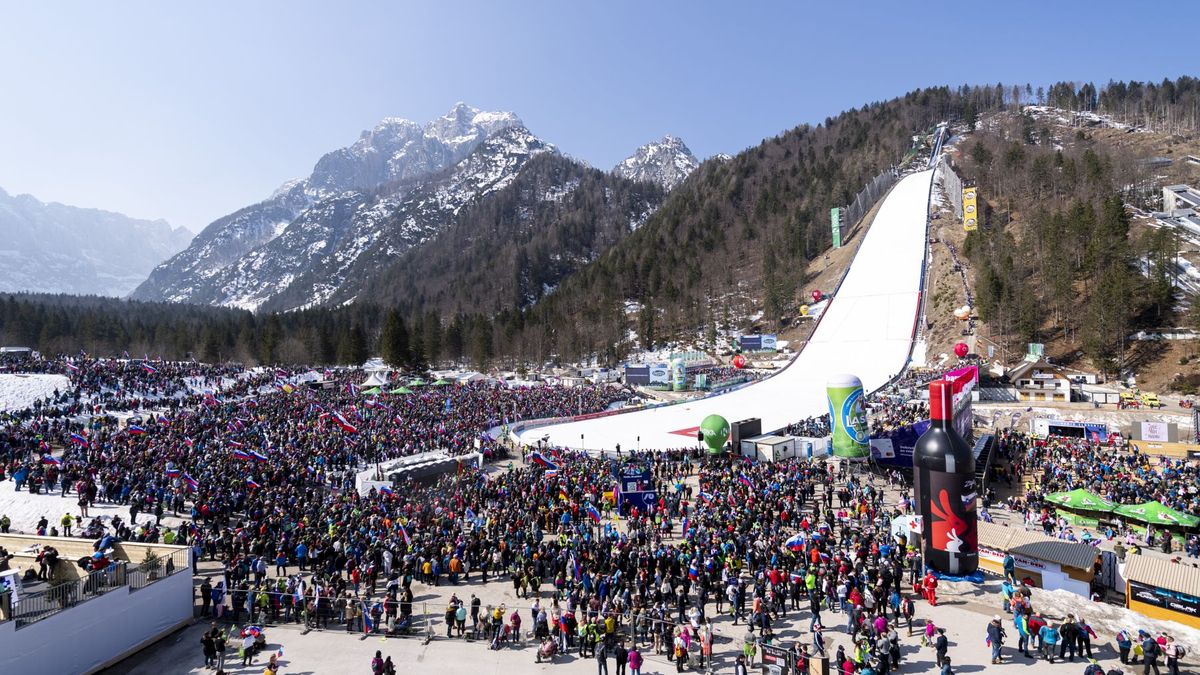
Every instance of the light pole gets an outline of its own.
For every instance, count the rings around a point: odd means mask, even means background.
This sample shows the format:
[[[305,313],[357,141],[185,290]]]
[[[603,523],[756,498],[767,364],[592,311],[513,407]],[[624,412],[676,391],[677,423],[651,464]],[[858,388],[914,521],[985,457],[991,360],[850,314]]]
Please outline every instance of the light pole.
[[[581,441],[581,450],[586,451],[586,447],[584,441],[584,434],[581,433],[580,437]]]

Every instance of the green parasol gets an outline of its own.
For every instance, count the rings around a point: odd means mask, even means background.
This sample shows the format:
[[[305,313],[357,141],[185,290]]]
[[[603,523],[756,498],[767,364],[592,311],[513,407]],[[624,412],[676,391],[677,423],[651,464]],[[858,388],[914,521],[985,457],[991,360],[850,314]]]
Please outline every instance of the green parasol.
[[[402,386],[387,392],[390,394],[399,394],[404,395],[413,393],[411,389],[406,387]]]
[[[421,387],[427,384],[423,379],[418,378],[409,382],[408,385],[410,387]]]
[[[372,388],[361,391],[361,395],[377,395],[381,393],[381,389],[378,387],[372,387]]]
[[[443,378],[439,378],[439,379],[432,383],[432,386],[443,386],[452,384],[452,382]]]
[[[1081,510],[1105,512],[1111,512],[1115,509],[1112,503],[1084,489],[1078,489],[1067,492],[1062,492],[1046,495],[1045,500],[1062,507],[1073,510]]]
[[[1200,518],[1172,509],[1155,500],[1147,503],[1135,505],[1123,505],[1116,507],[1115,514],[1150,525],[1182,527],[1194,527],[1200,524]]]

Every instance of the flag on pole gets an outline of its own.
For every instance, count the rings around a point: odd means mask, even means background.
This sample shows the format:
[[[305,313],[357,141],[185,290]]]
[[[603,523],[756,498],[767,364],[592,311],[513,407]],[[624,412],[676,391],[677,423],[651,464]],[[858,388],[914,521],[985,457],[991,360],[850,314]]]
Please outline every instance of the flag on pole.
[[[586,512],[589,517],[597,524],[601,522],[602,518],[600,513],[598,509],[594,505],[589,502],[586,507]]]
[[[252,477],[246,477],[246,486],[252,489],[256,489],[260,487],[260,484]]]
[[[706,506],[711,504],[713,500],[713,496],[711,493],[703,492],[699,492],[697,496],[699,500]]]
[[[552,470],[557,470],[559,467],[539,451],[534,451],[530,456],[531,462],[539,466]]]
[[[70,441],[75,444],[85,446],[89,444],[89,440],[84,436],[75,432],[70,435]]]
[[[57,466],[61,466],[62,464],[61,460],[52,456],[47,454],[42,457],[41,463],[45,465]]]
[[[342,430],[344,432],[350,434],[357,433],[358,429],[355,425],[351,424],[342,413],[337,412],[332,415],[334,420]]]
[[[183,480],[186,485],[193,491],[197,490],[199,486],[199,482],[193,477],[188,473],[185,472],[183,475]]]
[[[176,478],[180,477],[182,473],[181,470],[176,467],[168,467],[165,471],[166,475],[171,478]]]
[[[753,484],[750,478],[743,473],[739,473],[738,478],[739,482],[740,482],[748,487],[752,487]]]
[[[128,433],[132,435],[141,435],[146,433],[145,429],[139,425],[131,425],[127,427]]]
[[[411,547],[411,540],[409,535],[403,523],[398,524],[400,533],[406,545]]]
[[[158,372],[157,368],[156,368],[148,363],[144,362],[141,364],[141,368],[147,373],[150,374],[154,374]]]
[[[252,449],[249,453],[250,457],[257,461],[262,462],[268,461],[268,456],[260,451]]]
[[[251,455],[239,447],[235,447],[232,451],[232,455],[234,459],[243,460],[249,460]]]

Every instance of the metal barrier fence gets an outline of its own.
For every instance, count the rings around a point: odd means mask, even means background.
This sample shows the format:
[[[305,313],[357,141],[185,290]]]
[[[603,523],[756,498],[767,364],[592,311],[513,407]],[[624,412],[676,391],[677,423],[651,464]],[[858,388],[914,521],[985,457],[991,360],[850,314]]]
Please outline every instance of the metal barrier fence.
[[[845,222],[848,226],[852,226],[858,222],[887,191],[897,182],[898,177],[895,169],[886,169],[869,182],[856,196],[852,203],[847,208]]]
[[[956,220],[961,220],[963,215],[962,192],[962,183],[961,179],[952,168],[949,163],[943,155],[940,161],[939,172],[941,179],[943,192],[950,202],[953,207]]]
[[[119,560],[103,570],[92,572],[85,576],[56,584],[42,591],[23,594],[11,602],[11,619],[15,621],[17,630],[50,617],[71,607],[125,585],[126,563]],[[66,560],[59,564],[69,564]]]
[[[131,591],[136,591],[147,586],[180,570],[185,570],[190,572],[188,551],[182,550],[163,557],[156,557],[137,563],[129,563],[126,574],[127,584]]]
[[[0,596],[0,604],[4,611],[0,612],[0,621],[13,620],[17,630],[55,615],[69,608],[119,588],[127,588],[134,592],[158,580],[179,572],[190,572],[188,550],[180,550],[165,556],[151,558],[140,563],[116,560],[105,569],[91,572],[79,578],[56,583],[43,590],[23,593],[14,599],[12,593],[6,593]],[[58,565],[69,565],[74,563],[61,559]]]

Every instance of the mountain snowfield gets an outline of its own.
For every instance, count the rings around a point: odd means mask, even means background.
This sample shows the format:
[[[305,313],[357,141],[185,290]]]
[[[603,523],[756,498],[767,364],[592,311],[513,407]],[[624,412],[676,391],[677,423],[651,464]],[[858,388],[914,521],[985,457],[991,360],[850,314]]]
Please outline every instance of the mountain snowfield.
[[[32,291],[37,292],[124,296],[136,287],[157,264],[187,246],[193,234],[183,228],[172,228],[166,221],[137,219],[113,212],[44,202],[25,194],[12,196],[0,188],[0,292]]]
[[[667,134],[663,139],[639,147],[634,154],[617,164],[612,171],[618,175],[632,180],[655,182],[668,191],[680,184],[699,165],[698,161],[680,138]]]
[[[286,311],[323,305],[354,303],[399,257],[439,235],[467,205],[486,199],[512,183],[531,158],[543,153],[558,154],[556,147],[532,134],[514,113],[485,111],[458,102],[448,113],[423,125],[406,119],[386,118],[350,145],[321,156],[309,177],[286,182],[267,199],[215,221],[199,234],[188,248],[158,266],[130,297],[136,299],[209,304],[258,311]],[[613,170],[615,175],[673,188],[699,164],[679,138],[669,136],[643,147]],[[545,200],[560,200],[574,188],[566,184],[549,186]],[[631,220],[630,232],[639,224]]]

